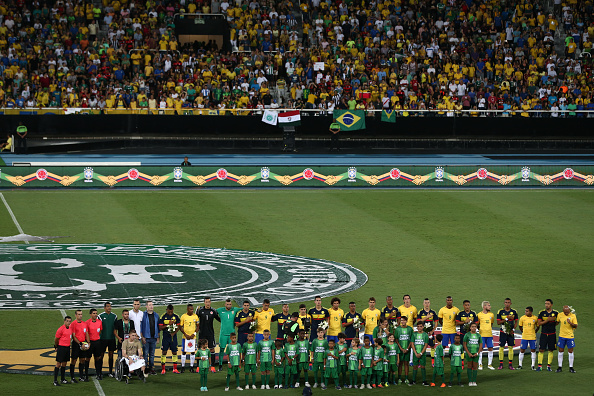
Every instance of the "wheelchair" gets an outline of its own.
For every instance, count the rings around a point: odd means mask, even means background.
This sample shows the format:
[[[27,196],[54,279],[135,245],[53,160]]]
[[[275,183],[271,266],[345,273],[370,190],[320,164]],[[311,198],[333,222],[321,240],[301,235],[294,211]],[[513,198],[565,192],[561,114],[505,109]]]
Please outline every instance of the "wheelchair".
[[[114,372],[114,376],[117,381],[124,381],[127,385],[134,374],[135,375],[144,382],[146,382],[146,375],[143,374],[141,368],[134,370],[131,373],[128,366],[127,358],[122,358],[116,361]]]

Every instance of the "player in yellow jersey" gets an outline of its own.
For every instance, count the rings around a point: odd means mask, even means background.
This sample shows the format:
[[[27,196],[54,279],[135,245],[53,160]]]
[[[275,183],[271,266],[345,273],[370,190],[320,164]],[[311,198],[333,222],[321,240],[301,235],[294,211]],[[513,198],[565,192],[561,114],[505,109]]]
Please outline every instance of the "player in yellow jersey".
[[[522,369],[523,357],[524,359],[524,353],[528,346],[530,346],[531,352],[531,366],[532,370],[535,370],[536,360],[536,332],[538,329],[538,321],[537,317],[533,315],[533,307],[529,306],[525,308],[525,314],[519,320],[518,325],[522,334],[522,338],[519,357],[519,364],[518,369]]]
[[[397,308],[401,316],[407,316],[407,326],[414,328],[414,324],[416,323],[418,315],[418,311],[416,307],[411,304],[411,299],[410,295],[406,294],[403,297],[403,304]],[[413,354],[410,354],[410,360],[409,365],[412,366],[413,358]]]
[[[327,332],[327,341],[334,340],[336,345],[338,343],[338,334],[341,333],[342,327],[342,320],[344,317],[344,311],[339,307],[341,300],[337,297],[331,298],[331,307],[329,310],[329,326]]]
[[[414,327],[418,315],[418,311],[416,307],[411,304],[411,296],[407,294],[403,296],[403,304],[397,308],[401,316],[407,316],[407,326]]]
[[[477,316],[479,320],[480,332],[483,342],[483,349],[484,351],[485,346],[488,350],[488,368],[494,371],[494,367],[492,366],[493,356],[493,338],[492,327],[495,321],[495,315],[491,311],[491,305],[489,301],[483,301],[482,304],[483,310]],[[482,361],[482,356],[483,352],[481,351],[479,362],[479,370],[483,370]]]
[[[381,315],[381,311],[375,307],[376,301],[374,297],[369,297],[369,308],[365,309],[362,313],[362,317],[365,324],[365,336],[369,337],[371,344],[374,342],[373,337],[373,330],[377,327],[379,319]]]
[[[456,322],[456,318],[460,311],[457,307],[453,306],[453,298],[450,296],[446,296],[446,305],[439,310],[438,315],[440,323],[442,326],[442,331],[443,339],[442,344],[443,348],[445,348],[454,341],[454,337],[457,333]]]
[[[185,365],[188,353],[190,356],[190,368],[192,372],[195,362],[196,342],[198,341],[196,338],[196,333],[197,325],[199,320],[197,315],[194,312],[194,308],[192,304],[187,304],[187,312],[182,315],[180,319],[180,330],[183,335],[182,342],[181,365],[181,373],[185,372]]]
[[[575,346],[574,333],[578,325],[576,314],[571,312],[571,308],[566,304],[563,308],[563,312],[559,313],[557,318],[557,322],[560,323],[560,328],[558,344],[558,369],[555,371],[558,373],[562,371],[562,366],[564,349],[566,346],[568,350],[569,366],[569,370],[572,374],[577,372],[573,369],[574,363],[574,355],[573,350]]]
[[[264,298],[262,308],[255,313],[254,318],[257,322],[255,337],[255,342],[257,343],[265,338],[263,335],[264,330],[270,330],[272,317],[275,315],[274,310],[270,306],[270,301]]]

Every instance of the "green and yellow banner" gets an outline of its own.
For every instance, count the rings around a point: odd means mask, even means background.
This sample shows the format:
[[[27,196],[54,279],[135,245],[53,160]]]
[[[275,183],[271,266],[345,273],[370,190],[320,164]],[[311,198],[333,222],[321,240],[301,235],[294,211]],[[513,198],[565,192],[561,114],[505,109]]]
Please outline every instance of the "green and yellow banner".
[[[363,110],[334,110],[334,116],[336,120],[340,125],[341,131],[350,131],[364,129],[366,128],[365,123],[365,115]]]
[[[471,166],[446,166],[442,167],[420,166],[348,166],[280,166],[178,167],[170,166],[106,167],[52,167],[0,167],[0,188],[44,188],[153,187],[243,187],[277,187],[281,186],[308,187],[416,187],[518,187],[592,187],[594,183],[594,166],[582,166],[568,167],[549,165],[543,166],[495,166],[491,167]]]

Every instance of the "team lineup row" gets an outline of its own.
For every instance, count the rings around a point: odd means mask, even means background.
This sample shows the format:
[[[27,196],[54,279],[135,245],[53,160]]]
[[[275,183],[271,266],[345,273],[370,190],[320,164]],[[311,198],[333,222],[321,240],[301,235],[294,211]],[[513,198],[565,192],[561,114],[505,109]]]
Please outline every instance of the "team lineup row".
[[[226,357],[228,366],[235,355],[243,361],[249,352],[242,349],[246,345],[259,346],[262,342],[271,343],[270,351],[265,351],[265,360],[270,352],[271,363],[294,368],[307,363],[304,382],[309,386],[307,371],[314,369],[315,386],[325,384],[324,378],[333,378],[332,370],[325,374],[325,367],[334,363],[330,350],[338,352],[337,373],[348,360],[347,356],[357,356],[362,383],[369,386],[396,383],[395,370],[389,369],[398,367],[398,380],[408,383],[408,368],[413,365],[413,383],[416,379],[416,370],[420,368],[426,385],[424,358],[426,350],[430,351],[435,375],[440,375],[434,359],[443,359],[444,350],[457,362],[455,354],[459,349],[461,368],[466,354],[470,386],[477,383],[471,370],[476,362],[477,370],[482,369],[483,347],[488,353],[488,368],[493,369],[493,325],[499,325],[499,369],[503,369],[504,347],[508,346],[509,369],[513,369],[514,330],[518,327],[523,334],[518,365],[521,369],[525,350],[531,349],[532,369],[541,372],[545,350],[549,351],[547,370],[552,371],[553,352],[557,348],[556,325],[560,325],[557,373],[561,371],[564,349],[568,348],[570,372],[575,372],[573,365],[574,332],[577,327],[577,317],[570,307],[565,305],[561,313],[552,309],[552,300],[546,300],[544,309],[536,316],[529,306],[522,317],[512,308],[510,299],[505,299],[503,308],[493,315],[489,301],[484,301],[480,313],[472,311],[468,300],[463,301],[463,311],[454,306],[451,296],[446,298],[446,305],[437,312],[431,309],[430,300],[425,298],[421,311],[412,305],[409,295],[405,295],[401,306],[395,308],[392,297],[388,296],[383,310],[376,308],[376,301],[373,297],[368,300],[369,307],[359,314],[353,301],[346,313],[340,308],[341,299],[333,298],[329,309],[323,308],[321,297],[315,297],[314,307],[308,310],[305,304],[301,304],[298,311],[290,313],[288,304],[283,304],[281,312],[275,313],[268,300],[264,300],[261,309],[253,310],[247,300],[241,308],[232,306],[231,300],[227,300],[224,307],[212,309],[210,298],[205,298],[204,305],[195,312],[192,304],[188,304],[187,311],[181,317],[174,313],[171,304],[161,317],[154,311],[152,301],[146,301],[146,311],[140,310],[140,300],[134,300],[132,311],[124,310],[119,320],[108,302],[104,305],[105,311],[99,315],[92,309],[88,321],[82,321],[82,311],[77,311],[75,320],[64,324],[56,334],[57,360],[53,383],[58,385],[57,375],[61,367],[62,383],[66,383],[65,368],[71,356],[70,369],[71,381],[75,383],[74,370],[78,358],[80,380],[87,381],[90,358],[94,356],[97,379],[102,379],[103,355],[109,351],[109,375],[113,377],[113,362],[115,350],[128,365],[146,363],[147,371],[154,375],[154,353],[162,331],[161,373],[166,374],[165,364],[168,349],[172,352],[173,372],[178,373],[177,334],[181,333],[182,342],[181,369],[183,373],[189,356],[190,371],[194,372],[195,357],[199,356],[202,390],[206,389],[206,373],[215,371],[217,356],[220,370]],[[306,361],[303,353],[295,367],[292,363],[294,359],[286,349],[292,339],[295,344],[305,340],[313,349],[308,349]],[[354,343],[360,343],[385,352],[379,367],[374,353],[363,359]],[[277,363],[275,346],[271,338],[271,325],[277,321],[276,341],[281,344],[284,355]],[[214,320],[221,322],[218,356],[215,352]],[[299,375],[291,371],[285,378],[285,386],[298,385]],[[264,370],[259,357],[262,374],[262,389],[269,385],[270,370]],[[536,334],[541,330],[537,369],[536,364]],[[255,387],[255,368],[246,367],[246,376],[253,374],[252,387]],[[370,360],[374,369],[367,373],[364,360]],[[313,345],[320,340],[325,341],[324,350],[319,345],[317,352]],[[282,380],[275,365],[275,381]],[[136,372],[144,379],[144,367]],[[422,366],[418,359],[417,353],[423,357]],[[473,351],[479,338],[479,350]],[[349,386],[343,374],[343,386]],[[379,376],[380,367],[387,374]],[[130,341],[132,332],[138,339]],[[472,337],[468,346],[466,335]],[[411,329],[401,335],[401,329]],[[260,356],[261,351],[249,355]],[[228,386],[232,372],[228,372]],[[394,348],[390,359],[389,348]],[[240,349],[239,353],[228,349]]]

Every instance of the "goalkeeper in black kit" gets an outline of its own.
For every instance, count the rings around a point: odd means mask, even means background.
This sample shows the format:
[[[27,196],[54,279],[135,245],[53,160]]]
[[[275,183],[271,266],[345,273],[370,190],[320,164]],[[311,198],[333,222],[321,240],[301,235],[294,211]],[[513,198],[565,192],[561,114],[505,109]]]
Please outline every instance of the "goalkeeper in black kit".
[[[204,300],[204,307],[200,308],[197,313],[199,320],[199,339],[206,339],[208,342],[208,347],[211,353],[211,365],[210,372],[216,372],[215,365],[215,343],[214,320],[221,322],[221,320],[216,310],[211,307],[211,299],[207,296]]]

